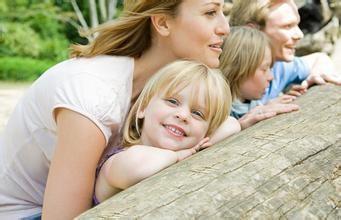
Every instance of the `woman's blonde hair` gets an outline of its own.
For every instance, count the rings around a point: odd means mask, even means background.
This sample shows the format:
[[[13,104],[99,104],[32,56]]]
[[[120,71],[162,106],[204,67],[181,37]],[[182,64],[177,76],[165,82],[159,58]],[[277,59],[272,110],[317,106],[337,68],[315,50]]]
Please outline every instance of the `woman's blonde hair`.
[[[263,60],[267,46],[272,52],[272,47],[270,41],[266,35],[260,31],[256,29],[248,27],[232,27],[230,34],[223,44],[223,51],[220,57],[220,68],[223,74],[224,74],[230,85],[233,99],[240,97],[240,87],[243,82],[254,75],[257,69],[261,64]],[[274,59],[272,56],[272,63]]]
[[[141,130],[143,126],[143,119],[138,119],[137,114],[147,107],[151,99],[155,96],[160,96],[169,97],[175,94],[191,84],[196,84],[192,92],[192,102],[197,102],[198,98],[198,91],[204,84],[205,94],[205,105],[207,109],[207,115],[205,119],[209,122],[209,127],[206,135],[212,134],[227,118],[230,112],[231,104],[231,95],[229,87],[226,81],[220,71],[211,69],[204,64],[193,61],[180,60],[182,61],[176,61],[164,67],[151,77],[145,86],[136,102],[132,107],[126,121],[123,133],[123,145],[128,146],[140,144],[140,140]]]
[[[124,7],[121,17],[116,20],[101,25],[86,33],[82,34],[84,36],[89,36],[97,32],[98,36],[86,45],[75,44],[71,46],[71,57],[90,57],[98,55],[116,55],[138,57],[151,46],[153,36],[152,33],[151,16],[156,15],[163,14],[174,17],[177,15],[179,6],[183,0],[171,0],[167,1],[159,0],[125,0]]]

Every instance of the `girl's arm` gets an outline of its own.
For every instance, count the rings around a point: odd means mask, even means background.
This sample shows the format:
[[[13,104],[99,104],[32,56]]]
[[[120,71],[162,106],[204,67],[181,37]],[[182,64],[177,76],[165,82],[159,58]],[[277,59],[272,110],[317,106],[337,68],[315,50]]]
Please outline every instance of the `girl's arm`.
[[[241,130],[241,126],[237,119],[236,119],[233,117],[229,116],[226,121],[222,123],[217,130],[213,133],[211,139],[210,137],[210,142],[213,144],[217,143],[230,136],[234,134],[239,132]]]
[[[268,104],[262,105],[256,106],[256,107],[250,110],[250,111],[240,118],[238,120],[241,126],[242,131],[243,130],[259,122],[273,117],[279,114],[287,113],[299,110],[299,106],[297,104],[289,103],[285,104],[279,103],[266,103]]]
[[[126,150],[112,156],[105,162],[96,181],[96,196],[98,200],[102,201],[110,197],[121,190],[129,187],[137,183],[146,178],[151,176],[173,164],[190,156],[202,149],[212,145],[208,142],[209,138],[205,138],[192,148],[176,151],[175,151],[142,145],[135,145],[130,147]]]
[[[97,126],[87,118],[73,111],[62,108],[56,110],[57,134],[57,145],[52,159],[47,181],[47,184],[44,196],[43,209],[43,219],[71,219],[83,212],[91,207],[93,189],[95,178],[95,171],[99,158],[105,147],[105,137]]]
[[[178,158],[177,154],[175,151],[158,148],[149,146],[141,145],[135,145],[130,147],[126,150],[114,155],[107,160],[103,166],[100,172],[99,177],[105,178],[107,183],[112,187],[120,189],[125,189],[156,173],[165,168],[177,162]],[[97,190],[102,186],[96,185]],[[97,183],[102,182],[98,178]]]

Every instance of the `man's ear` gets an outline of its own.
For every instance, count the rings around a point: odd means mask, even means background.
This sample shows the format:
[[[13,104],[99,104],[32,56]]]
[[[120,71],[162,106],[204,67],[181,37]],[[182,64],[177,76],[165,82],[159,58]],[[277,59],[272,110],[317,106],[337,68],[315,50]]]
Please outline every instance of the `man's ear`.
[[[169,17],[169,16],[162,14],[158,15],[152,15],[151,18],[151,22],[155,30],[162,36],[168,36],[170,32]]]

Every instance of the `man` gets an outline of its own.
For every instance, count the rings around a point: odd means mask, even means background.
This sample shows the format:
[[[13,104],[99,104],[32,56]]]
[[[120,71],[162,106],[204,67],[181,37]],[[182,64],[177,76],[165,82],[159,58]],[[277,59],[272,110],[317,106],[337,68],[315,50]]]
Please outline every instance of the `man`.
[[[331,59],[325,53],[316,53],[299,58],[295,56],[295,49],[298,42],[304,35],[298,26],[300,19],[297,6],[293,0],[240,0],[236,1],[235,0],[230,16],[230,22],[231,26],[237,26],[246,25],[257,28],[265,33],[270,39],[274,48],[274,56],[275,62],[272,70],[274,78],[262,99],[260,101],[265,105],[256,107],[239,119],[242,129],[250,126],[262,120],[272,117],[277,114],[289,112],[297,110],[297,105],[287,104],[296,97],[306,92],[307,88],[314,84],[323,84],[328,82],[341,85],[341,77],[336,75]],[[277,98],[290,84],[292,86],[287,95]],[[270,101],[276,99],[276,101]]]

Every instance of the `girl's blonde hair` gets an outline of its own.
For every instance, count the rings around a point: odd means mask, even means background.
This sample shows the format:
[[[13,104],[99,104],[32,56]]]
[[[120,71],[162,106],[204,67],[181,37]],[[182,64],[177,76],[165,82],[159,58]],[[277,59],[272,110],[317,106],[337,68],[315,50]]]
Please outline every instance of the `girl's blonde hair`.
[[[223,44],[223,51],[220,57],[220,68],[222,72],[225,76],[229,83],[231,88],[232,98],[234,99],[240,97],[240,87],[243,82],[254,75],[257,69],[261,64],[263,60],[267,46],[272,51],[272,47],[270,41],[266,35],[260,31],[256,29],[248,27],[232,27],[230,34]],[[274,61],[273,54],[272,52],[272,62]]]
[[[179,6],[183,0],[171,0],[167,1],[159,0],[125,0],[124,7],[121,17],[116,20],[101,25],[86,33],[82,34],[84,36],[89,36],[97,32],[98,36],[86,45],[81,45],[75,44],[71,46],[71,57],[90,57],[98,55],[116,55],[138,57],[151,46],[153,37],[152,34],[151,16],[162,14],[174,17],[177,15]]]
[[[192,102],[197,102],[198,98],[198,91],[204,84],[205,94],[205,105],[207,109],[207,115],[205,119],[209,122],[209,127],[206,135],[212,134],[227,118],[230,112],[231,104],[231,95],[229,87],[226,81],[220,71],[211,69],[204,64],[192,61],[181,60],[183,61],[176,61],[164,67],[151,77],[145,86],[136,102],[132,107],[126,121],[123,133],[123,145],[128,146],[140,144],[140,136],[143,123],[143,119],[138,118],[137,113],[145,109],[154,96],[161,96],[170,97],[183,89],[193,83],[199,86],[195,86],[192,92]]]

